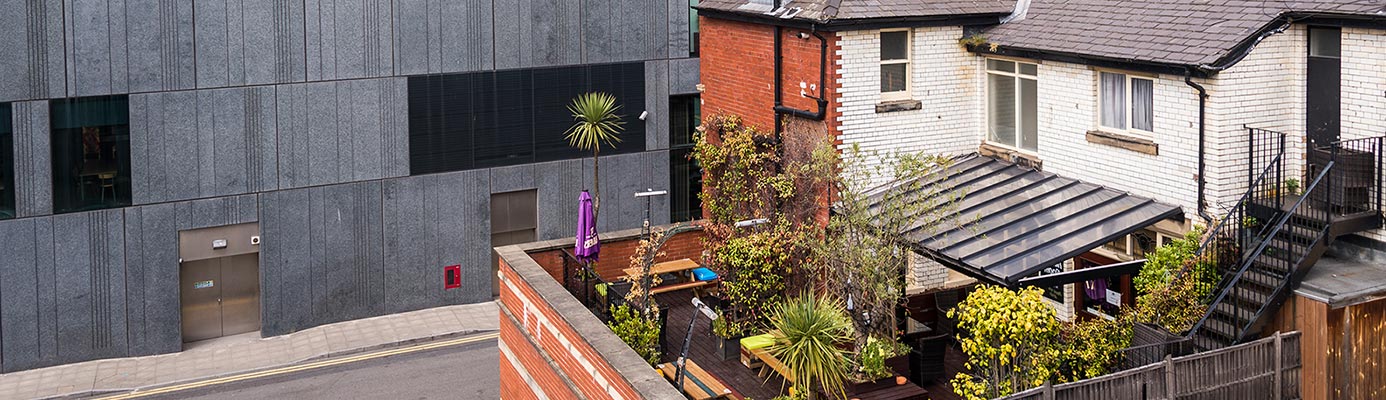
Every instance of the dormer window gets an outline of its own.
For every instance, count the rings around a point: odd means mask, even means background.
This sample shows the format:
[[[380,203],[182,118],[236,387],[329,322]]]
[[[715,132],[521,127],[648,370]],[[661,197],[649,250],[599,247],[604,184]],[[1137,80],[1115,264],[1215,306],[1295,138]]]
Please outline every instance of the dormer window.
[[[910,75],[910,30],[896,30],[894,31],[881,31],[880,36],[880,71],[881,93],[882,100],[901,100],[909,98]]]

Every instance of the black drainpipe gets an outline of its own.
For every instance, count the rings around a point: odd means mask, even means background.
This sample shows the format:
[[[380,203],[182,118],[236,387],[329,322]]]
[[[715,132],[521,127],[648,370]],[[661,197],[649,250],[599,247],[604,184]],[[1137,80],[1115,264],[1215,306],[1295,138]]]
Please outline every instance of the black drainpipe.
[[[1192,80],[1192,69],[1186,69],[1185,78],[1185,83],[1198,91],[1199,101],[1198,134],[1198,158],[1197,199],[1198,215],[1204,219],[1205,224],[1210,224],[1213,220],[1212,216],[1207,213],[1206,209],[1205,186],[1206,188],[1205,147],[1206,125],[1206,100],[1209,97],[1205,88]]]
[[[812,98],[817,102],[817,111],[813,112],[789,107],[783,105],[782,83],[782,41],[783,27],[775,24],[773,41],[774,51],[774,76],[773,80],[774,100],[775,128],[776,138],[783,130],[783,124],[780,115],[788,115],[820,121],[825,119],[827,104],[826,98],[822,96]],[[820,76],[818,87],[820,94],[825,92],[828,47],[826,38],[818,33],[815,27],[811,34],[820,41]],[[780,9],[779,1],[775,1],[775,10]]]

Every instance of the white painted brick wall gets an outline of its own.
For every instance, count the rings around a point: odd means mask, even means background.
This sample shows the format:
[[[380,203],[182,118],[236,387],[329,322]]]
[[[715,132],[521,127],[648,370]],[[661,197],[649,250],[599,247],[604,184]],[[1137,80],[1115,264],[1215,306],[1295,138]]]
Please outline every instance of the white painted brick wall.
[[[1342,139],[1348,139],[1372,137],[1386,135],[1386,30],[1374,29],[1344,28],[1342,32]],[[1364,235],[1378,241],[1386,241],[1386,230],[1374,230]]]
[[[1087,142],[1086,133],[1098,128],[1098,71],[1085,65],[1047,61],[1038,66],[1039,122],[1038,154],[1046,171],[1181,206],[1191,216],[1195,215],[1196,194],[1197,130],[1198,105],[1196,91],[1183,83],[1181,76],[1161,75],[1155,81],[1155,107],[1154,134],[1148,138],[1158,145],[1158,155],[1150,155],[1120,148]]]
[[[980,141],[981,117],[979,97],[977,59],[959,43],[962,33],[961,26],[914,28],[911,38],[912,77],[911,98],[922,102],[921,110],[876,113],[875,106],[880,103],[879,30],[839,32],[839,62],[841,91],[838,106],[842,148],[858,145],[865,151],[874,151],[883,157],[898,152],[936,154],[962,154],[975,151]],[[865,166],[880,164],[878,158],[864,162]]]

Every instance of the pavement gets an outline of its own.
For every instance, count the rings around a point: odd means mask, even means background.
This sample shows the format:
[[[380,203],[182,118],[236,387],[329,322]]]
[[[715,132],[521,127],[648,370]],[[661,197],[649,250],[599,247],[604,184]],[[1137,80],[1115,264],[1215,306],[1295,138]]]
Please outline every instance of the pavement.
[[[493,301],[479,304],[449,306],[343,322],[315,327],[291,334],[262,339],[255,333],[186,344],[183,352],[153,356],[97,360],[5,374],[0,374],[0,399],[77,397],[145,389],[297,364],[322,359],[437,340],[479,332],[498,330],[497,307]]]

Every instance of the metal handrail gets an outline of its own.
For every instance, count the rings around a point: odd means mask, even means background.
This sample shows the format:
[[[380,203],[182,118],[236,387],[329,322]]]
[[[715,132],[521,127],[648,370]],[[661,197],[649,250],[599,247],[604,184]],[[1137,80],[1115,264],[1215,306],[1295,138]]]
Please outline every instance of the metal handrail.
[[[1193,337],[1203,326],[1212,313],[1213,308],[1224,301],[1228,294],[1235,288],[1237,283],[1255,261],[1256,256],[1263,253],[1271,241],[1280,231],[1299,208],[1310,196],[1306,195],[1300,197],[1289,210],[1281,216],[1269,233],[1260,242],[1255,251],[1248,253],[1252,256],[1246,257],[1241,261],[1241,265],[1236,273],[1221,290],[1218,296],[1208,306],[1209,311],[1189,330],[1188,336]],[[1309,193],[1321,183],[1332,169],[1336,162],[1330,161],[1317,176],[1314,181],[1303,193]],[[1241,330],[1234,332],[1238,337],[1232,338],[1234,343],[1241,338]],[[1243,329],[1255,320],[1251,318],[1248,323],[1237,328]],[[1325,229],[1329,229],[1329,224],[1325,224]]]

